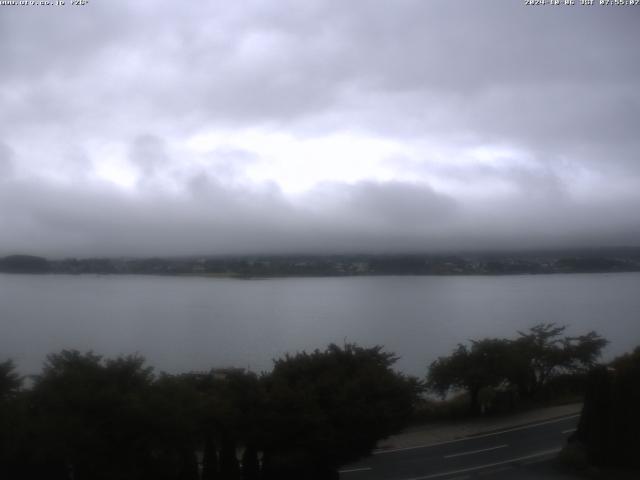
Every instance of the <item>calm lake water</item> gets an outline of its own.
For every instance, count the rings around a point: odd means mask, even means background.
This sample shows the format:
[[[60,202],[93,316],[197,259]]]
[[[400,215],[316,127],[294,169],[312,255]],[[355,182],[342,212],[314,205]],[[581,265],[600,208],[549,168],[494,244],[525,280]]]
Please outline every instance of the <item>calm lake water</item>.
[[[352,341],[364,346],[380,344],[402,356],[396,367],[410,374],[424,375],[428,364],[438,356],[448,353],[458,342],[490,336],[510,336],[539,322],[555,322],[569,325],[568,333],[579,334],[594,329],[612,342],[606,351],[607,359],[640,344],[640,273],[620,274],[552,275],[539,276],[298,278],[250,280],[137,276],[0,275],[0,359],[13,358],[24,373],[37,373],[46,355],[64,348],[89,349],[108,356],[139,352],[158,369],[173,372],[224,366],[248,367],[255,371],[270,370],[273,358],[295,350],[322,348],[331,342]]]

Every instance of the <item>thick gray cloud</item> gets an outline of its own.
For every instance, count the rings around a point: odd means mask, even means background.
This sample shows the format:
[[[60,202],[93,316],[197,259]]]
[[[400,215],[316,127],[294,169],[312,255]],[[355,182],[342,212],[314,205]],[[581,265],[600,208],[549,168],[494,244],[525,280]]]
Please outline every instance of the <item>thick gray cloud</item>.
[[[425,187],[397,182],[321,185],[307,194],[309,198],[304,207],[289,200],[275,187],[250,191],[227,187],[204,173],[192,178],[189,192],[177,195],[152,190],[135,197],[103,185],[90,184],[70,189],[32,181],[12,182],[0,191],[0,214],[4,253],[11,251],[43,252],[52,255],[151,255],[197,253],[288,252],[384,252],[404,250],[435,250],[553,246],[576,244],[585,245],[624,244],[640,233],[640,224],[631,222],[620,199],[581,205],[560,204],[552,198],[542,203],[536,193],[522,196],[505,204],[498,202],[466,207]],[[625,200],[634,204],[640,199],[636,196]],[[595,218],[599,228],[592,226]]]
[[[144,0],[130,1],[95,1],[84,7],[2,7],[0,13],[0,62],[4,84],[0,92],[0,121],[4,128],[0,145],[0,253],[23,251],[47,254],[127,255],[256,251],[376,251],[455,248],[639,243],[640,140],[636,132],[640,109],[639,7],[525,6],[521,2],[367,1],[206,2],[198,4]]]
[[[168,158],[164,142],[158,137],[151,135],[140,135],[134,139],[129,156],[130,161],[137,166],[145,177],[153,176],[157,170],[161,168],[168,163]]]
[[[0,182],[4,180],[6,181],[13,173],[13,166],[12,159],[13,153],[9,146],[1,142],[0,143]]]

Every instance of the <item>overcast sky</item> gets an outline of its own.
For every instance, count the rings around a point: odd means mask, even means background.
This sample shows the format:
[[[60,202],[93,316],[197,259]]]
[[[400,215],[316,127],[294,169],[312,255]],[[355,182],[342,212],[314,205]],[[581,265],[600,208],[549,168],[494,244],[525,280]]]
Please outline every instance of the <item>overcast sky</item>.
[[[21,252],[51,256],[211,254],[253,252],[374,252],[640,244],[640,6],[525,6],[523,1],[326,0],[230,1],[92,0],[81,8],[67,0],[65,7],[0,6],[0,255]]]

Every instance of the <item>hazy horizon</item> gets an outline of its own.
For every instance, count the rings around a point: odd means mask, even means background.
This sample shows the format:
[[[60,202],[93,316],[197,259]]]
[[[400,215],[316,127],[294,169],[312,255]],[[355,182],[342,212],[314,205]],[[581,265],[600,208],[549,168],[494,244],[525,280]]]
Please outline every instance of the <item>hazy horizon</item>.
[[[119,257],[306,253],[393,253],[640,246],[640,137],[637,132],[640,104],[639,9],[581,5],[534,8],[520,2],[376,1],[191,2],[91,2],[84,7],[0,7],[0,65],[4,86],[0,94],[0,242],[0,256],[21,253],[53,257]]]
[[[573,246],[540,248],[522,248],[512,247],[508,248],[462,249],[403,250],[399,251],[389,250],[373,250],[307,251],[300,251],[290,250],[285,252],[271,251],[248,251],[237,253],[218,253],[198,252],[181,254],[155,255],[90,255],[86,256],[72,255],[56,255],[48,256],[32,251],[15,251],[4,255],[0,255],[0,259],[15,256],[38,257],[53,261],[61,261],[74,258],[79,260],[88,259],[134,260],[149,259],[164,259],[227,258],[231,259],[254,258],[279,258],[316,257],[321,258],[360,257],[432,257],[436,258],[457,257],[477,257],[482,258],[515,256],[514,257],[576,256],[599,256],[624,255],[629,254],[633,256],[640,254],[640,246],[628,245],[616,246],[600,245],[588,246],[577,245]]]

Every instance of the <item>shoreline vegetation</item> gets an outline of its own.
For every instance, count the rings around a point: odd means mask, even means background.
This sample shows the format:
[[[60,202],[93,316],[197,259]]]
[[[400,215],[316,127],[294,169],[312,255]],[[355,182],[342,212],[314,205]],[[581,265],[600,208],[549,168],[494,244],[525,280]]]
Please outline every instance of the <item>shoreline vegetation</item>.
[[[27,387],[11,359],[0,363],[0,477],[9,479],[110,480],[114,478],[150,480],[290,480],[337,480],[339,467],[370,454],[380,441],[415,424],[492,415],[504,415],[538,406],[585,399],[581,419],[560,460],[569,467],[583,471],[591,466],[637,468],[638,444],[633,441],[640,423],[637,411],[640,348],[605,365],[598,361],[606,340],[593,331],[576,337],[564,336],[565,326],[539,324],[513,338],[485,338],[458,345],[449,356],[440,357],[428,365],[423,379],[401,374],[392,368],[398,357],[379,346],[364,348],[355,344],[331,345],[322,350],[289,354],[275,360],[273,370],[259,375],[236,367],[178,374],[158,373],[139,355],[105,358],[90,352],[66,350],[48,356],[41,371]],[[448,392],[463,392],[450,400],[436,402],[423,395],[427,392],[445,397]]]
[[[429,276],[461,276],[593,273],[609,273],[640,272],[640,247],[623,248],[583,249],[556,251],[504,252],[461,254],[382,254],[324,255],[320,254],[204,256],[136,258],[77,258],[51,259],[30,255],[11,255],[0,258],[0,273],[65,274],[87,274],[114,275],[131,274],[225,278],[329,277],[406,275]]]

